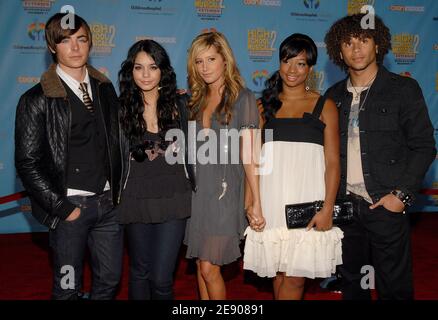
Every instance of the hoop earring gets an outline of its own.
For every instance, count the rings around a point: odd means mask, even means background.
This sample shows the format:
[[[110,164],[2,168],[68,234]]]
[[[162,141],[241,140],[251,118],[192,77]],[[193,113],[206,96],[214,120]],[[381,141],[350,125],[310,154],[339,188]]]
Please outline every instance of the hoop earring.
[[[310,90],[310,87],[307,85],[306,84],[305,90],[308,91]]]

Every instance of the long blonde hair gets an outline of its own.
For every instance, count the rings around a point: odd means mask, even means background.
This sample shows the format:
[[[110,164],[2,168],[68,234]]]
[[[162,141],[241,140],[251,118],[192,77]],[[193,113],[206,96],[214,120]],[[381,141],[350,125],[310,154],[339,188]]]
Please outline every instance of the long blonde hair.
[[[198,35],[193,41],[189,50],[187,66],[188,80],[191,93],[191,97],[189,102],[189,106],[191,113],[191,119],[194,120],[198,119],[202,107],[203,101],[207,94],[208,90],[208,86],[197,71],[196,67],[195,60],[201,51],[207,50],[213,45],[219,54],[223,57],[225,65],[224,76],[224,87],[223,95],[215,114],[222,124],[229,124],[232,117],[232,106],[236,101],[240,91],[244,88],[244,81],[240,74],[232,51],[224,35],[218,32],[209,32]]]

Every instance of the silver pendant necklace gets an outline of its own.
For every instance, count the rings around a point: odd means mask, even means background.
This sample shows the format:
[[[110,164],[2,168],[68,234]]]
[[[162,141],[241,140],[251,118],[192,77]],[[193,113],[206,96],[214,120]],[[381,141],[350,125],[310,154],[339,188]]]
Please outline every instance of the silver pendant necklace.
[[[361,87],[362,89],[358,92],[352,82],[350,78],[350,83],[353,90],[354,90],[355,94],[353,99],[355,103],[358,103],[360,99],[361,94],[366,88],[367,90],[367,86]]]
[[[354,86],[353,88],[356,94],[354,98],[354,101],[357,103],[360,99],[360,95],[363,90],[362,89],[360,93],[359,94],[356,90]]]
[[[228,123],[226,126],[225,138],[226,140],[224,147],[224,151],[225,155],[226,163],[224,164],[222,181],[221,182],[222,192],[219,197],[218,200],[221,200],[225,195],[227,191],[227,185],[228,187],[226,180],[226,166],[228,162]]]
[[[359,106],[359,111],[363,111],[364,109],[364,105],[371,89],[371,87],[377,75],[377,72],[371,79],[360,91],[359,93],[356,89],[356,88],[351,79],[351,76],[349,79],[351,86],[356,94],[353,99],[355,103],[359,103],[361,95],[361,94],[364,90],[368,89],[365,96],[363,101]]]

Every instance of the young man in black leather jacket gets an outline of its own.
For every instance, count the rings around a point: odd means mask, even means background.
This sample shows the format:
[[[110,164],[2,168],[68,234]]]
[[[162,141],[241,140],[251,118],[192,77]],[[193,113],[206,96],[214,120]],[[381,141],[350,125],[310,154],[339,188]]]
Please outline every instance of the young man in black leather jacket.
[[[382,64],[384,57],[391,48],[389,31],[380,18],[375,16],[375,28],[361,29],[368,17],[362,13],[342,18],[333,24],[325,38],[328,55],[333,62],[348,73],[348,77],[329,88],[326,94],[334,100],[339,109],[341,172],[339,198],[349,197],[354,202],[354,222],[342,228],[344,233],[343,246],[343,265],[339,268],[343,283],[342,289],[344,299],[370,299],[370,288],[375,276],[376,287],[380,299],[413,299],[412,263],[410,244],[409,221],[406,210],[413,202],[426,172],[436,155],[434,132],[421,89],[415,80],[389,72]]]
[[[42,76],[39,83],[22,95],[17,107],[15,133],[15,166],[31,201],[32,212],[36,219],[49,228],[50,245],[53,253],[53,299],[77,299],[81,289],[83,260],[85,256],[87,244],[90,251],[93,280],[90,299],[114,299],[120,278],[122,266],[123,240],[122,230],[116,219],[114,208],[119,202],[126,173],[125,163],[127,148],[121,141],[119,127],[119,108],[116,93],[110,80],[87,63],[92,43],[92,36],[88,24],[79,16],[70,17],[71,26],[65,14],[58,13],[51,17],[46,24],[45,33],[48,47],[54,62]]]

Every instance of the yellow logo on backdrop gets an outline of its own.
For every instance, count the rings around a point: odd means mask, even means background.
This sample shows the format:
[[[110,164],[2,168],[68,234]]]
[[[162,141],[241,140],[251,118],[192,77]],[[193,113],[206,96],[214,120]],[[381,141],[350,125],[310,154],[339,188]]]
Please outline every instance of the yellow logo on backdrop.
[[[90,26],[92,34],[93,40],[93,55],[109,55],[112,53],[112,49],[116,46],[114,41],[116,33],[116,29],[115,25],[110,25],[98,23],[96,24],[91,24]]]
[[[420,40],[420,36],[417,34],[402,33],[400,34],[394,34],[391,41],[392,45],[392,51],[395,57],[396,63],[401,64],[410,64],[416,60],[416,56],[418,53],[418,47]]]
[[[201,18],[201,19],[208,20],[217,20],[222,14],[222,10],[225,8],[223,4],[223,0],[195,0],[195,1],[194,5],[198,14]]]
[[[375,0],[348,0],[347,14],[350,15],[360,13],[361,8],[364,6],[369,5],[374,6],[375,2]]]
[[[275,41],[277,36],[277,32],[273,30],[267,30],[263,28],[257,28],[248,30],[248,49],[249,55],[251,60],[256,61],[270,61],[275,50]]]
[[[324,86],[323,88],[324,83],[325,75],[324,71],[318,71],[314,69],[310,73],[307,79],[306,83],[310,90],[315,91],[321,92],[324,91]]]

